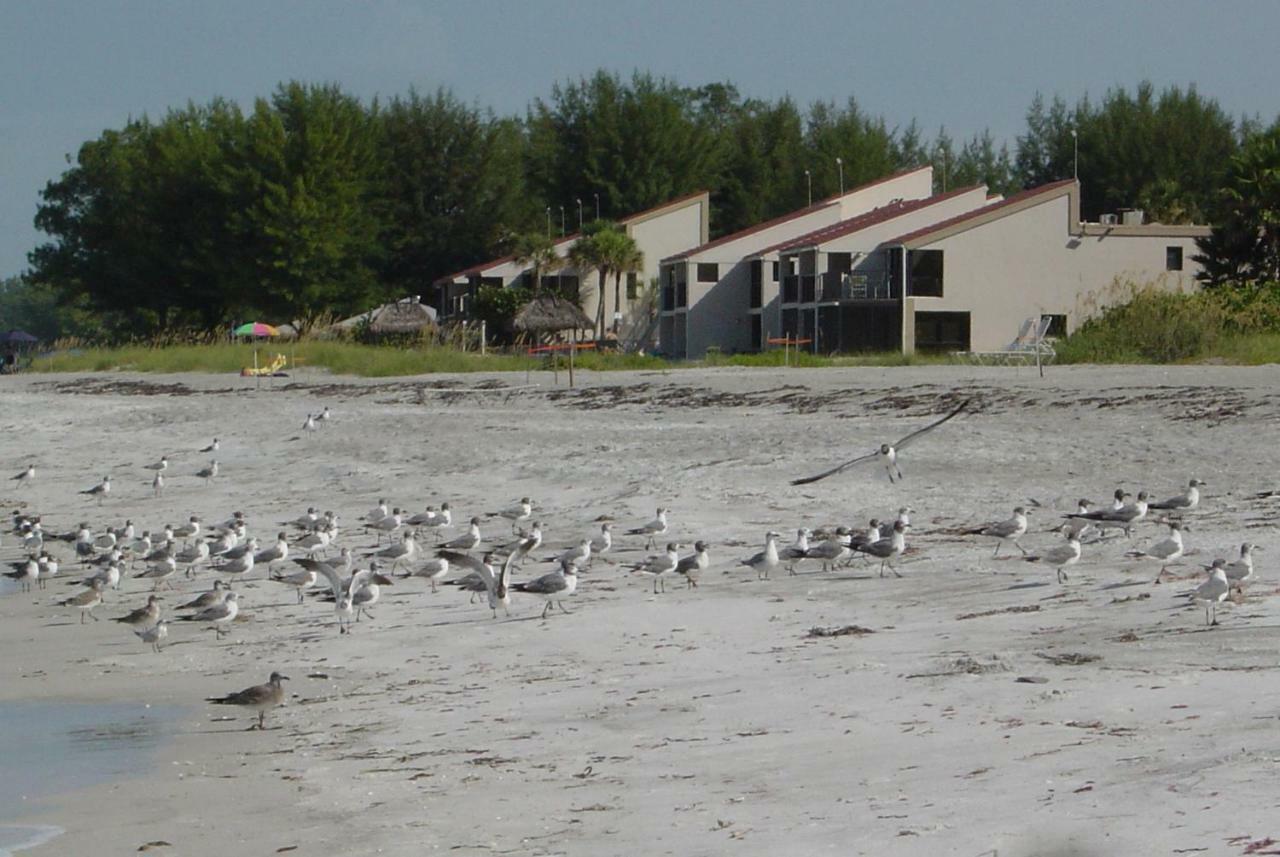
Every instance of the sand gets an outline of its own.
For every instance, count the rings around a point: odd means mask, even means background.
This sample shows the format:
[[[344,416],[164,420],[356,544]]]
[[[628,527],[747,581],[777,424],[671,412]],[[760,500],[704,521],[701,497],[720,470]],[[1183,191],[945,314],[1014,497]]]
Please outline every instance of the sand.
[[[184,855],[273,854],[1081,854],[1268,853],[1280,835],[1280,634],[1275,616],[1275,499],[1255,496],[1277,487],[1275,367],[1051,368],[1043,380],[1031,369],[932,368],[581,373],[579,390],[554,389],[549,375],[464,376],[365,381],[308,375],[263,385],[227,377],[99,375],[6,377],[0,390],[5,476],[35,460],[40,482],[29,490],[0,487],[6,512],[18,502],[43,512],[47,530],[62,532],[81,519],[153,529],[196,513],[218,521],[241,509],[264,542],[310,504],[338,511],[349,546],[372,546],[355,520],[381,496],[414,512],[448,499],[460,521],[534,497],[551,556],[614,516],[619,532],[670,506],[673,539],[709,542],[713,563],[695,590],[671,580],[664,595],[624,566],[646,556],[642,538],[620,536],[613,564],[595,564],[564,612],[539,620],[543,601],[516,593],[509,619],[418,579],[397,581],[349,637],[337,635],[330,608],[254,574],[239,586],[245,619],[220,643],[203,627],[177,622],[161,655],[111,621],[83,624],[53,600],[77,590],[55,580],[49,591],[0,597],[0,698],[185,705],[177,736],[135,776],[51,800],[21,820],[67,830],[31,855],[135,852]],[[1105,501],[1117,486],[1172,496],[1194,475],[1208,483],[1174,580],[1152,586],[1157,567],[1124,559],[1125,551],[1163,538],[1163,527],[1143,523],[1134,537],[1090,546],[1063,586],[1048,567],[993,555],[990,540],[953,534],[1036,500],[1029,551],[1054,545],[1049,529],[1079,496]],[[764,533],[884,518],[904,504],[916,509],[900,580],[867,565],[758,580],[737,562],[760,549]],[[1207,630],[1203,613],[1176,597],[1213,556],[1234,557],[1244,539],[1260,544],[1259,580]],[[907,433],[969,396],[972,410],[904,453],[899,485],[872,466],[801,488],[786,483]],[[274,668],[290,676],[288,703],[250,732],[251,714],[201,701],[263,681]],[[130,580],[99,612],[106,620],[144,602],[147,587]],[[194,452],[218,435],[221,474],[209,487],[192,475],[208,461]],[[153,498],[144,464],[167,452],[172,462],[165,497]],[[114,493],[101,507],[75,493],[111,473]],[[305,415],[330,405],[335,419],[310,438],[300,430]],[[204,570],[165,603],[207,588],[215,574]],[[810,629],[849,626],[870,632],[812,638]],[[499,519],[484,523],[486,537],[510,531]],[[0,556],[17,556],[7,535]]]

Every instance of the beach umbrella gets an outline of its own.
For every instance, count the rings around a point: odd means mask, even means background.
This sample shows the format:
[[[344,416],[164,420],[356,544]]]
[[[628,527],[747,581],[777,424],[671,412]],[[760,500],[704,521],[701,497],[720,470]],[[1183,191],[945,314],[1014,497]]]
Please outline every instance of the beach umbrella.
[[[0,344],[20,344],[27,345],[39,342],[38,338],[24,331],[16,329],[12,329],[7,332],[0,335]]]
[[[277,336],[279,332],[275,327],[261,322],[250,322],[241,325],[233,330],[233,336],[240,336],[269,337]]]

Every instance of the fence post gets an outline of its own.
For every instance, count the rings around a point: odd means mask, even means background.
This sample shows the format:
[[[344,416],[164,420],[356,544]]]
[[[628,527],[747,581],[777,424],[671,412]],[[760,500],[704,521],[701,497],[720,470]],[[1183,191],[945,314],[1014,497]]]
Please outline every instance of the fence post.
[[[481,320],[480,327],[480,353],[483,358],[486,354],[486,340],[487,338],[486,333],[487,323],[485,320]]]

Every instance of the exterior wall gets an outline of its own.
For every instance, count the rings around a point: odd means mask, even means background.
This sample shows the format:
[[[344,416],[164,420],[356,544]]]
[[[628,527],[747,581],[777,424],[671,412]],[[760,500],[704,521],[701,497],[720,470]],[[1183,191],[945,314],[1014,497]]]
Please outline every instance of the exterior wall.
[[[923,199],[932,195],[932,167],[925,167],[920,169],[860,188],[852,190],[838,199],[839,211],[837,221],[851,218],[888,204],[898,199],[905,200]],[[802,230],[793,234],[798,236],[809,230]]]
[[[1066,314],[1068,333],[1101,308],[1124,296],[1112,293],[1116,278],[1142,283],[1156,282],[1172,290],[1193,290],[1199,266],[1191,260],[1197,251],[1194,235],[1205,230],[1171,227],[1103,227],[1074,224],[1076,208],[1073,194],[1061,194],[1010,215],[937,240],[909,244],[916,249],[943,250],[943,298],[917,297],[909,299],[917,311],[970,311],[971,348],[976,351],[1001,349],[1013,339],[1025,318],[1043,313]],[[1165,271],[1166,248],[1174,245],[1183,248],[1183,271]],[[913,329],[913,321],[904,317],[904,330]]]
[[[687,356],[703,356],[708,348],[715,346],[726,352],[738,352],[751,350],[756,346],[751,340],[751,319],[747,309],[750,286],[750,260],[743,259],[730,266],[721,266],[721,277],[715,284],[691,282],[688,313]],[[698,300],[694,300],[691,288],[696,285],[700,293]]]

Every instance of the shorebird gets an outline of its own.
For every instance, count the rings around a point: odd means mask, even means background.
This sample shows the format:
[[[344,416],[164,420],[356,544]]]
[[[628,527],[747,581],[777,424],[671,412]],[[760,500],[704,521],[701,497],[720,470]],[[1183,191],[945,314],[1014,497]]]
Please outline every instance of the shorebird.
[[[234,533],[229,546],[225,546],[220,542],[216,549],[211,543],[211,556],[216,557],[224,562],[235,561],[251,555],[255,558],[260,546],[257,537],[252,537],[243,542],[239,542],[239,533]]]
[[[161,497],[164,489],[164,479],[162,473],[156,473],[152,480],[153,495],[157,498]]]
[[[311,556],[323,551],[330,545],[333,530],[327,525],[307,534],[293,543],[292,547]]]
[[[449,561],[443,557],[435,557],[425,561],[414,570],[404,575],[410,577],[421,577],[427,579],[430,583],[432,592],[437,592],[437,583],[448,573],[450,566]]]
[[[302,428],[306,432],[308,436],[313,433],[318,429],[318,424],[314,415],[308,414]]]
[[[1139,492],[1135,503],[1123,505],[1120,509],[1093,511],[1083,514],[1077,513],[1063,517],[1092,521],[1101,529],[1110,528],[1124,529],[1127,535],[1132,535],[1133,525],[1145,518],[1149,507],[1146,492]]]
[[[108,587],[118,590],[121,577],[121,571],[120,566],[113,564],[85,579],[80,583],[84,586],[91,587],[96,580],[103,584],[104,589]]]
[[[665,553],[652,555],[646,558],[644,562],[631,567],[632,571],[653,577],[653,593],[658,595],[660,582],[661,584],[661,591],[665,592],[665,575],[674,573],[679,563],[678,549],[680,545],[674,542],[667,544]]]
[[[219,474],[219,463],[215,458],[205,467],[196,472],[196,477],[204,479],[207,484]]]
[[[516,591],[538,596],[546,600],[541,618],[545,620],[554,601],[564,613],[570,612],[564,607],[562,599],[570,596],[576,591],[577,581],[577,568],[571,564],[561,564],[560,569],[527,582],[516,584],[510,588]]]
[[[47,581],[52,578],[57,576],[60,566],[58,560],[46,553],[42,553],[39,557],[37,561],[39,572],[37,583],[40,589],[45,589],[47,585]]]
[[[355,592],[363,587],[373,573],[373,570],[366,569],[355,572],[348,581],[343,581],[335,569],[327,563],[314,563],[314,570],[325,577],[331,585],[339,634],[350,633],[350,626],[356,615],[355,600]]]
[[[167,456],[162,456],[159,461],[149,464],[143,466],[143,469],[154,471],[158,473],[162,473],[167,470],[169,464]]]
[[[133,576],[138,579],[148,579],[153,581],[153,591],[158,591],[162,582],[172,589],[172,584],[168,581],[177,571],[177,557],[170,555],[164,559],[151,565],[145,571]]]
[[[493,564],[496,557],[493,553],[486,554],[483,560],[479,560],[469,554],[447,550],[440,550],[437,555],[452,565],[468,569],[470,573],[465,577],[448,583],[467,591],[487,593],[489,606],[495,619],[498,606],[502,607],[509,616],[511,557],[506,557],[499,572],[495,572]]]
[[[439,550],[458,551],[464,552],[474,550],[481,544],[481,535],[479,526],[480,520],[477,516],[470,519],[468,532],[438,546]]]
[[[1217,625],[1216,613],[1217,605],[1228,597],[1231,587],[1227,578],[1223,560],[1215,560],[1209,571],[1209,578],[1198,586],[1190,595],[1196,603],[1204,604],[1206,612],[1206,626],[1212,626]]]
[[[449,502],[443,502],[438,513],[432,507],[428,507],[426,512],[412,517],[407,523],[418,527],[439,528],[452,526],[452,514]]]
[[[789,574],[795,574],[795,565],[806,557],[810,547],[809,538],[812,534],[811,530],[805,527],[797,528],[796,540],[792,543],[779,551],[779,559],[787,563]]]
[[[89,489],[82,490],[78,493],[95,497],[100,504],[109,495],[111,488],[109,476],[104,476],[101,482]]]
[[[657,538],[667,534],[669,509],[664,507],[658,507],[655,519],[639,527],[633,528],[627,531],[627,535],[645,535],[648,539],[645,549],[651,549],[656,542]]]
[[[1003,521],[992,523],[964,531],[968,535],[980,535],[996,539],[993,557],[997,556],[1000,548],[1004,542],[1012,542],[1025,556],[1027,552],[1023,549],[1018,540],[1027,531],[1029,511],[1023,507],[1019,506],[1014,508],[1012,517]]]
[[[304,591],[314,585],[318,581],[317,572],[313,569],[305,569],[288,575],[280,574],[272,575],[270,579],[295,587],[299,604],[304,603]]]
[[[368,576],[361,585],[352,587],[352,606],[355,610],[355,621],[359,622],[362,613],[372,616],[367,610],[379,601],[381,586],[392,586],[394,581],[379,572],[376,564],[372,563]]]
[[[1241,546],[1239,559],[1226,565],[1224,569],[1227,578],[1232,587],[1242,592],[1245,585],[1253,582],[1255,578],[1252,552],[1261,551],[1261,547],[1245,541]]]
[[[848,527],[839,526],[834,535],[811,547],[805,553],[804,559],[815,559],[822,562],[822,568],[824,572],[834,569],[838,564],[848,559],[852,554],[852,544]]]
[[[135,628],[134,633],[144,642],[151,644],[153,649],[156,653],[160,652],[162,648],[161,641],[167,638],[167,620],[161,619],[152,626],[145,628]]]
[[[203,593],[196,598],[175,608],[177,610],[183,610],[202,611],[212,606],[222,603],[231,590],[229,586],[219,579],[214,579],[213,588]]]
[[[200,454],[207,454],[219,451],[220,447],[220,442],[218,438],[214,437],[211,443],[200,450],[199,451]]]
[[[266,712],[283,704],[284,700],[284,692],[281,682],[289,680],[289,677],[273,671],[266,684],[258,685],[221,697],[213,697],[205,699],[208,703],[223,705],[231,705],[258,711],[258,720],[256,726],[249,726],[250,731],[254,729],[263,730]]]
[[[1024,556],[1027,562],[1042,562],[1047,565],[1055,567],[1058,583],[1064,583],[1069,578],[1063,569],[1077,563],[1081,556],[1081,546],[1079,536],[1072,528],[1070,524],[1064,524],[1061,529],[1065,539],[1065,543],[1052,548],[1039,555]]]
[[[86,614],[97,622],[98,618],[91,612],[102,603],[102,596],[104,585],[101,580],[94,580],[90,588],[72,597],[59,602],[60,606],[76,607],[81,611],[80,624],[84,623]]]
[[[590,541],[591,555],[592,557],[591,562],[598,558],[603,558],[612,548],[612,522],[605,522],[601,524],[601,530],[599,535]]]
[[[708,547],[704,541],[699,540],[694,543],[695,552],[691,555],[680,559],[674,573],[685,576],[687,583],[687,588],[696,588],[701,574],[710,566],[710,559],[708,551]]]
[[[534,521],[528,532],[522,532],[518,541],[509,546],[514,560],[517,565],[521,565],[531,552],[538,549],[542,542],[542,530],[540,522]],[[588,549],[590,544],[588,540]]]
[[[179,526],[173,530],[173,537],[176,539],[182,539],[184,543],[188,543],[199,536],[201,532],[201,519],[195,515],[191,515],[187,524]]]
[[[6,576],[20,583],[22,592],[30,592],[32,587],[39,579],[39,563],[37,557],[33,556],[27,559],[9,563],[15,571],[5,572]]]
[[[15,476],[11,477],[11,481],[18,481],[18,488],[28,487],[34,481],[36,473],[36,469],[34,464],[29,464],[26,468]]]
[[[325,406],[319,415],[317,415],[316,420],[321,424],[329,422],[332,418],[332,414],[329,407]]]
[[[353,568],[355,559],[350,549],[343,547],[339,553],[339,557],[335,560],[318,560],[311,557],[302,557],[294,558],[293,562],[306,570],[311,570],[328,577],[323,569],[327,569],[333,573],[340,576],[349,574]]]
[[[369,523],[374,523],[387,517],[389,513],[386,499],[380,498],[375,506],[363,515],[360,520]]]
[[[526,497],[522,497],[518,503],[514,506],[496,513],[491,513],[493,516],[502,517],[510,521],[514,532],[515,528],[518,524],[531,518],[532,514],[532,504],[530,498]]]
[[[552,560],[561,564],[569,564],[579,568],[589,563],[592,555],[591,539],[583,538],[575,546],[565,550]]]
[[[969,400],[964,400],[953,410],[941,418],[926,426],[905,436],[893,444],[883,443],[875,450],[847,461],[828,470],[813,476],[792,480],[791,485],[802,485],[818,481],[846,470],[863,462],[882,461],[890,482],[902,479],[903,475],[898,464],[898,457],[901,450],[962,412],[969,405]]]
[[[901,556],[905,549],[905,542],[904,533],[908,526],[899,521],[895,521],[890,535],[870,544],[855,546],[856,551],[881,559],[880,577],[883,577],[886,566],[898,577],[903,577],[891,563],[894,558]]]
[[[214,567],[214,570],[223,573],[241,576],[246,576],[255,568],[255,553],[252,551],[248,551],[238,558],[226,561]]]
[[[374,531],[377,537],[379,544],[383,535],[389,535],[399,529],[402,524],[402,516],[399,508],[394,508],[391,513],[377,520],[364,523],[365,528]]]
[[[380,550],[367,553],[366,556],[375,557],[383,560],[390,561],[392,573],[400,564],[411,562],[416,554],[416,532],[412,530],[404,533],[400,543],[391,545]]]
[[[311,530],[315,528],[320,519],[316,507],[308,507],[305,514],[291,521],[281,522],[281,525],[294,527],[305,530]]]
[[[258,552],[254,557],[255,564],[265,565],[270,573],[270,568],[274,563],[286,561],[289,557],[289,548],[286,532],[278,532],[276,543],[271,547]]]
[[[868,526],[865,530],[855,531],[850,534],[850,548],[852,549],[860,544],[864,545],[872,543],[879,540],[882,536],[883,528],[881,522],[875,518],[869,520]]]
[[[160,598],[154,594],[149,597],[145,606],[140,607],[121,617],[114,617],[113,621],[128,625],[135,629],[153,627],[160,620]]]
[[[182,617],[182,621],[207,622],[215,631],[217,639],[221,639],[224,634],[230,632],[223,627],[234,621],[238,614],[239,607],[237,593],[228,589],[222,602],[210,606],[194,614]]]
[[[780,563],[777,541],[780,536],[777,532],[769,531],[766,535],[765,549],[740,563],[740,564],[751,568],[757,573],[757,579],[768,579],[770,573],[778,567]]]
[[[195,545],[181,552],[175,556],[170,557],[170,562],[183,564],[187,566],[185,573],[187,577],[193,576],[197,566],[208,562],[210,555],[210,545],[205,542],[199,542]]]
[[[1207,484],[1195,478],[1189,480],[1187,489],[1184,493],[1160,502],[1149,503],[1148,508],[1152,510],[1184,510],[1189,511],[1195,509],[1199,502],[1199,488]]]
[[[1184,547],[1182,535],[1182,523],[1172,520],[1169,524],[1170,531],[1168,537],[1144,550],[1133,550],[1126,552],[1126,557],[1137,559],[1150,559],[1160,563],[1160,570],[1153,582],[1158,583],[1170,564],[1182,557],[1184,553]]]

